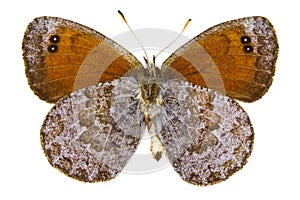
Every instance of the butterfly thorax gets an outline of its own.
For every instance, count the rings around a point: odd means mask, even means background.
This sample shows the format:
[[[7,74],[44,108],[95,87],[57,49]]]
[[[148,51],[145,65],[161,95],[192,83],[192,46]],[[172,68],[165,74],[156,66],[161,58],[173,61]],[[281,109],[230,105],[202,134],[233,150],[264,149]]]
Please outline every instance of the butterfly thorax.
[[[154,117],[160,112],[163,101],[160,95],[159,83],[160,77],[160,70],[158,67],[154,66],[155,65],[151,63],[147,65],[147,67],[142,69],[139,79],[140,79],[140,108],[143,113],[144,113],[147,126],[149,126]]]

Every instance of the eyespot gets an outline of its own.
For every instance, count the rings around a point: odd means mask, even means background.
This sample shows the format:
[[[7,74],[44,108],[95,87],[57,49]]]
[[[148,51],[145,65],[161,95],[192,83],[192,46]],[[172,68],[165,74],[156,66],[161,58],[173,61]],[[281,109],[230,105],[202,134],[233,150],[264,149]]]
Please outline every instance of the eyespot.
[[[241,39],[241,43],[244,44],[250,44],[251,42],[251,38],[248,36],[242,36]]]
[[[253,47],[250,45],[245,45],[244,48],[244,52],[247,53],[252,53],[253,51]]]
[[[59,43],[60,41],[60,37],[57,35],[52,35],[49,39],[50,42],[53,43]]]
[[[47,52],[54,53],[58,51],[58,46],[56,45],[49,45],[47,49],[49,51]]]

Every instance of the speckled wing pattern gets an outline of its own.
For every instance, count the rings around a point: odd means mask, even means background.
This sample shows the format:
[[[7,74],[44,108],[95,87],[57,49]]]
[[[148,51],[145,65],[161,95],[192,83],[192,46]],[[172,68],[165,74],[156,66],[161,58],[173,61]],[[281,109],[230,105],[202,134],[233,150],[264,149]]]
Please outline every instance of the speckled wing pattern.
[[[87,182],[105,181],[114,178],[124,167],[136,149],[145,130],[145,126],[142,114],[138,108],[138,101],[133,98],[137,89],[134,86],[134,79],[123,77],[110,82],[102,83],[85,88],[74,92],[57,103],[50,111],[46,117],[41,129],[41,142],[45,153],[51,165],[57,168],[67,175],[76,179]]]
[[[226,179],[231,175],[243,167],[251,153],[254,139],[254,134],[250,120],[246,112],[240,107],[238,103],[228,97],[208,89],[193,85],[185,81],[172,81],[161,85],[163,89],[162,97],[165,103],[161,113],[157,117],[158,121],[156,123],[161,124],[161,140],[164,145],[164,149],[173,167],[183,180],[198,185],[207,185],[216,183]]]

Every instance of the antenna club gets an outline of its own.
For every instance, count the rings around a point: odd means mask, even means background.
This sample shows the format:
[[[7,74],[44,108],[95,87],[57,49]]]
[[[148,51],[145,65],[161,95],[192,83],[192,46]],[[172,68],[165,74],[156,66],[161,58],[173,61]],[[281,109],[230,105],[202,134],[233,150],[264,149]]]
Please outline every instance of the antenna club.
[[[191,18],[189,19],[188,19],[184,26],[183,31],[182,29],[182,33],[187,27],[190,23],[191,22]]]
[[[118,13],[124,22],[127,24],[127,22],[123,13],[119,10],[118,9]]]

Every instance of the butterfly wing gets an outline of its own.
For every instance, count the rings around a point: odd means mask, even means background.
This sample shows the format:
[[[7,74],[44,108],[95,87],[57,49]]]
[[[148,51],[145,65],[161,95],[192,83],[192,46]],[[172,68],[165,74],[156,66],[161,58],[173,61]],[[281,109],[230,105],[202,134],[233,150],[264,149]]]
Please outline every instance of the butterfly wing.
[[[141,139],[145,126],[143,115],[138,108],[138,102],[134,97],[138,88],[138,84],[132,78],[124,77],[110,82],[102,83],[79,90],[75,91],[68,96],[58,101],[48,114],[41,129],[41,140],[42,146],[50,164],[67,175],[76,179],[87,182],[105,181],[114,178],[124,167],[136,149]]]
[[[198,185],[207,185],[216,183],[226,179],[231,175],[243,167],[251,153],[254,138],[254,134],[251,123],[247,114],[235,101],[230,98],[202,87],[193,85],[185,81],[174,81],[163,85],[162,96],[164,100],[164,106],[162,112],[157,117],[157,127],[161,127],[161,133],[160,138],[164,146],[164,149],[173,167],[183,180]]]
[[[62,97],[69,94],[73,91],[101,82],[109,81],[122,76],[131,69],[141,65],[137,59],[122,47],[117,44],[103,35],[87,27],[71,21],[55,17],[40,17],[33,20],[28,26],[23,39],[23,53],[26,69],[26,73],[30,87],[39,98],[48,102],[53,103]]]
[[[184,45],[176,51],[163,63],[162,70],[165,71],[170,67],[176,70],[186,78],[190,82],[205,87],[217,90],[233,98],[247,102],[252,102],[262,97],[267,91],[271,84],[275,69],[275,64],[278,52],[278,46],[276,34],[271,23],[266,18],[260,17],[248,17],[219,24],[205,31]]]

